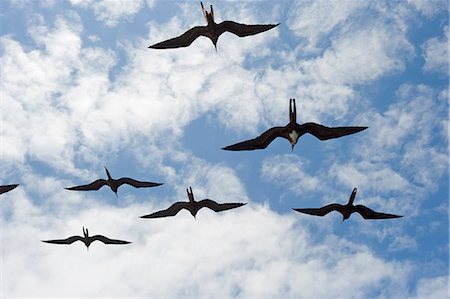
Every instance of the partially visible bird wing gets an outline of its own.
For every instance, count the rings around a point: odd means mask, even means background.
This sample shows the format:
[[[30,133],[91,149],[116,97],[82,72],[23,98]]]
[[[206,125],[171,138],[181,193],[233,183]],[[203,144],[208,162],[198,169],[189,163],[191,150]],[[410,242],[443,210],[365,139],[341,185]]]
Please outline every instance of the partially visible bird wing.
[[[343,212],[345,208],[343,205],[334,203],[335,204],[330,204],[320,208],[300,208],[294,209],[295,211],[307,214],[318,216],[323,216],[331,212],[332,211],[337,211],[341,213]]]
[[[199,209],[200,208],[206,207],[216,212],[218,212],[231,209],[240,207],[246,204],[247,203],[224,203],[220,204],[212,200],[209,199],[205,199],[198,202]]]
[[[398,218],[403,217],[403,216],[392,214],[382,213],[373,211],[373,210],[362,205],[356,205],[355,207],[354,205],[354,210],[360,214],[364,219],[383,219]]]
[[[108,238],[102,235],[95,235],[91,237],[90,238],[94,241],[100,241],[106,244],[130,244],[131,242],[121,240],[113,239]]]
[[[14,184],[10,185],[6,185],[0,186],[0,194],[2,194],[12,190],[18,186],[18,184]]]
[[[139,217],[142,218],[158,218],[171,216],[175,216],[180,210],[184,208],[189,210],[189,203],[187,202],[177,202],[168,208],[169,209],[158,211],[157,212],[147,215]]]
[[[71,190],[82,191],[99,190],[102,186],[107,185],[107,181],[103,179],[99,179],[87,185],[74,186],[74,187],[66,188],[64,189]]]
[[[369,127],[348,126],[350,127],[328,127],[314,123],[311,122],[300,125],[297,124],[297,129],[300,135],[302,135],[305,133],[309,133],[321,140],[325,140],[329,139],[338,138],[346,135],[353,134],[359,132],[368,128]]]
[[[217,25],[218,35],[219,35],[226,31],[230,32],[240,37],[246,37],[244,36],[254,35],[271,29],[279,25],[279,23],[277,24],[250,25],[243,24],[231,21],[225,21],[218,24]]]
[[[42,242],[54,244],[71,244],[76,241],[82,241],[84,240],[83,237],[79,236],[73,236],[65,239],[47,240],[42,240]]]
[[[130,185],[136,188],[151,187],[159,186],[163,184],[161,183],[148,182],[138,181],[131,178],[125,177],[117,180],[119,185],[126,184]]]
[[[223,148],[225,150],[237,151],[244,150],[248,150],[263,149],[267,147],[276,137],[281,137],[285,138],[284,134],[286,129],[285,127],[273,127],[260,135],[256,138],[231,145]]]
[[[174,48],[185,47],[189,46],[194,40],[200,36],[208,36],[208,32],[207,27],[203,26],[197,26],[190,29],[183,34],[177,37],[149,46],[149,48],[160,49]]]

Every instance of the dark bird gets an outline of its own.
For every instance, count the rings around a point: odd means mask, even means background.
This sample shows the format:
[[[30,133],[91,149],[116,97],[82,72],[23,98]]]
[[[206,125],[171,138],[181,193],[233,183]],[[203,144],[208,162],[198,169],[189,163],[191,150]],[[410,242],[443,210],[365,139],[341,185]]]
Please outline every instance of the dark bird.
[[[175,216],[179,211],[183,209],[187,209],[195,219],[197,213],[200,209],[205,207],[210,209],[216,212],[227,210],[240,207],[247,203],[226,203],[220,204],[212,200],[208,199],[204,199],[200,201],[195,201],[191,186],[187,191],[189,202],[177,202],[172,205],[168,209],[156,212],[148,215],[142,216],[139,218],[158,218],[171,216]]]
[[[138,181],[127,177],[121,178],[116,180],[112,178],[107,168],[105,166],[106,173],[108,178],[107,180],[103,179],[99,179],[87,185],[76,186],[64,189],[70,190],[81,191],[85,191],[98,190],[102,187],[106,185],[110,187],[113,192],[117,195],[117,191],[119,187],[123,184],[127,184],[132,186],[136,188],[143,188],[159,186],[164,183],[144,182]]]
[[[275,138],[280,137],[287,139],[291,144],[293,150],[296,143],[301,136],[307,133],[311,134],[321,140],[325,140],[342,137],[343,136],[359,132],[368,128],[369,127],[357,127],[353,126],[349,127],[328,127],[318,124],[310,122],[299,125],[296,121],[296,112],[295,99],[290,99],[289,115],[290,121],[285,127],[275,127],[271,128],[256,138],[238,143],[222,148],[225,150],[236,151],[262,149],[266,148]]]
[[[243,37],[260,33],[278,26],[280,24],[248,25],[230,21],[225,21],[218,24],[214,22],[214,14],[212,4],[211,7],[211,12],[209,13],[205,10],[202,1],[201,4],[202,11],[207,23],[207,26],[195,26],[180,36],[152,45],[148,48],[161,49],[187,47],[196,39],[200,36],[208,37],[214,45],[217,52],[217,42],[220,35],[227,31],[232,33],[240,37]]]
[[[18,186],[20,185],[18,184],[14,184],[10,185],[6,185],[0,186],[0,194],[2,194],[8,192],[12,190]]]
[[[336,203],[330,204],[320,208],[305,208],[293,209],[296,211],[307,214],[318,216],[323,216],[327,214],[332,211],[337,211],[341,213],[343,217],[343,221],[349,218],[352,213],[356,212],[360,214],[364,219],[386,219],[404,217],[398,215],[376,212],[362,205],[353,205],[353,201],[354,201],[357,190],[357,188],[354,188],[352,193],[347,204],[345,205],[338,204]]]
[[[108,238],[102,235],[93,235],[95,236],[90,237],[88,233],[88,229],[83,227],[83,237],[79,236],[73,236],[65,239],[47,240],[41,240],[42,242],[54,244],[61,244],[68,245],[73,243],[76,241],[82,241],[86,246],[88,250],[90,245],[90,244],[95,241],[100,241],[106,244],[121,245],[126,244],[130,244],[131,242],[121,240],[111,239]]]

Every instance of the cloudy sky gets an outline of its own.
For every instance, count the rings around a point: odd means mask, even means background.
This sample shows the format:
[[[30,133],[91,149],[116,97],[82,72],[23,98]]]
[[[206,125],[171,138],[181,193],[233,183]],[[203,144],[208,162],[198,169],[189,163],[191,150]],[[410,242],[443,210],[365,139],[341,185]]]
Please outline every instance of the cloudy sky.
[[[210,39],[198,38],[190,47],[171,50],[150,50],[147,46],[178,35],[195,25],[205,25],[199,1],[99,1],[89,0],[1,1],[0,65],[1,69],[0,184],[20,183],[18,188],[1,196],[1,297],[115,298],[447,298],[449,257],[448,84],[448,1],[272,1],[213,1],[216,22],[232,20],[248,23],[282,23],[271,31],[241,39],[227,32],[220,37],[216,53]],[[265,151],[229,152],[220,148],[258,135],[270,127],[287,124],[289,99],[296,98],[299,123],[314,121],[329,126],[369,126],[364,132],[323,142],[309,135],[302,137],[293,152],[287,140],[275,140]],[[318,207],[333,202],[345,204],[354,186],[358,188],[355,204],[364,204],[378,211],[401,214],[403,218],[381,221],[366,221],[356,214],[341,224],[342,216],[333,212],[322,218],[296,213],[291,208]],[[221,202],[247,202],[245,207],[221,213],[201,209],[195,220],[186,210],[168,219],[142,219],[138,217],[187,199],[185,189],[191,185],[197,200],[208,198]],[[160,187],[146,189],[120,188],[117,199],[108,187],[95,192],[70,192],[63,188],[105,178],[104,165],[115,178],[126,176],[165,184]],[[96,242],[87,250],[80,241],[69,246],[47,245],[39,241],[81,235],[83,225],[92,233],[134,242],[125,246],[109,246]]]

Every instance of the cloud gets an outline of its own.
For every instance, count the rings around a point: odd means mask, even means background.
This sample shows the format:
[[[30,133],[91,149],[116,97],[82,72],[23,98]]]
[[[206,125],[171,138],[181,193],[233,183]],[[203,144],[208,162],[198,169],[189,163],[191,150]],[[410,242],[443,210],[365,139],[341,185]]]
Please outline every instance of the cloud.
[[[93,10],[97,20],[104,22],[108,26],[112,27],[118,24],[119,21],[125,20],[129,20],[142,8],[144,4],[143,0],[130,1],[122,0],[105,0],[101,1],[87,0],[70,0],[71,4],[74,6],[78,6],[82,8],[88,8]],[[152,7],[154,3],[150,0],[147,0],[147,6]]]
[[[383,288],[388,295],[392,287],[407,279],[407,265],[394,261],[385,260],[375,255],[367,246],[353,243],[330,235],[322,242],[313,241],[309,232],[300,226],[294,225],[294,217],[276,214],[266,206],[252,204],[238,209],[217,214],[207,210],[202,210],[195,221],[188,213],[181,212],[174,218],[151,220],[137,219],[138,215],[158,208],[152,200],[119,208],[100,202],[74,202],[74,195],[66,195],[66,204],[73,206],[70,210],[56,208],[50,218],[46,209],[31,202],[26,192],[10,193],[9,202],[2,214],[11,214],[7,221],[2,217],[3,235],[3,294],[7,296],[66,296],[69,289],[72,296],[89,296],[172,297],[188,296],[203,297],[219,296],[226,297],[250,297],[281,296],[285,298],[308,298],[312,296],[324,298],[331,294],[336,298],[362,298],[376,289]],[[81,234],[81,226],[88,227],[91,234],[102,234],[109,237],[133,241],[131,245],[109,246],[96,242],[92,244],[88,252],[80,242],[69,246],[42,244],[39,239],[63,238]]]
[[[448,3],[445,1],[436,0],[438,1],[415,0],[408,0],[408,3],[411,5],[418,11],[422,14],[428,17],[431,17],[436,14],[443,11],[448,10]]]
[[[296,36],[307,39],[307,43],[303,43],[298,47],[302,49],[299,51],[316,52],[320,51],[320,47],[318,45],[324,37],[327,37],[338,26],[342,23],[348,22],[351,15],[368,6],[368,2],[358,1],[304,1],[293,3],[288,16],[287,23],[288,27]]]
[[[430,39],[425,42],[422,46],[423,51],[423,55],[425,62],[423,69],[428,72],[437,72],[448,76],[449,71],[448,48],[448,26],[445,26],[443,32],[444,30],[444,37],[440,39],[436,37]]]
[[[387,26],[381,25],[369,25],[358,30],[334,37],[330,48],[324,51],[323,55],[317,58],[313,58],[300,63],[302,69],[306,74],[319,81],[331,82],[341,84],[348,84],[353,85],[375,80],[384,75],[395,72],[402,71],[405,66],[405,60],[413,54],[413,47],[406,38],[403,33]]]
[[[320,184],[320,180],[316,177],[309,175],[305,169],[309,163],[307,160],[301,158],[296,155],[287,154],[285,155],[279,155],[263,160],[261,170],[261,176],[266,180],[289,187],[295,194],[302,194],[305,192],[310,192],[317,189]]]

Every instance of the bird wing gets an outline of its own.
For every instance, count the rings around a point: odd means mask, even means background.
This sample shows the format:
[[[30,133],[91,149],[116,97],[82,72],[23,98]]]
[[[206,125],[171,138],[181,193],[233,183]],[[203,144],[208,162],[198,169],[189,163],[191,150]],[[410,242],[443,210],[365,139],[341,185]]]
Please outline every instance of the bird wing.
[[[185,47],[189,46],[194,40],[200,36],[207,36],[208,32],[207,27],[203,26],[195,26],[187,31],[183,34],[177,37],[170,39],[164,41],[153,45],[149,46],[149,48],[160,49],[174,48]]]
[[[341,213],[342,213],[344,207],[343,205],[334,203],[335,204],[330,204],[320,208],[300,208],[294,209],[295,211],[307,214],[318,216],[323,216],[331,212],[332,211],[337,211]]]
[[[158,218],[171,216],[175,216],[180,210],[184,208],[189,210],[189,203],[187,202],[177,202],[175,203],[167,209],[165,210],[158,211],[148,215],[142,216],[139,218]]]
[[[284,127],[273,127],[260,135],[256,138],[231,145],[223,148],[225,150],[237,151],[244,150],[248,150],[263,149],[267,147],[276,137],[281,137],[286,138],[284,135],[286,128]]]
[[[123,184],[127,184],[132,186],[136,188],[151,187],[159,186],[163,184],[161,183],[148,182],[138,181],[131,178],[125,177],[117,180],[119,186]]]
[[[104,243],[105,244],[130,244],[131,242],[121,240],[113,239],[108,238],[102,235],[95,235],[91,237],[92,241],[100,241]]]
[[[107,181],[103,179],[99,179],[87,185],[74,186],[74,187],[66,188],[64,189],[71,190],[82,191],[99,190],[102,186],[107,185]]]
[[[80,236],[73,236],[65,239],[47,240],[42,240],[42,242],[54,244],[71,244],[76,241],[83,241],[83,238]]]
[[[18,186],[18,184],[13,184],[11,185],[6,185],[0,186],[0,194],[2,194],[8,192],[12,190]]]
[[[344,127],[328,127],[314,123],[311,122],[300,125],[297,124],[297,130],[301,136],[305,133],[309,133],[321,140],[325,140],[329,139],[338,138],[346,135],[353,134],[359,132],[368,128],[369,127],[358,127],[354,126]],[[305,132],[302,134],[300,133]]]
[[[232,33],[240,37],[246,37],[244,36],[254,35],[271,29],[279,25],[279,23],[277,24],[252,25],[248,25],[235,22],[231,21],[225,21],[218,24],[217,25],[218,35],[219,35],[227,31]]]
[[[354,210],[360,214],[364,219],[383,219],[396,218],[403,217],[403,216],[391,214],[383,213],[376,212],[371,209],[366,207],[362,205],[356,205],[355,207],[354,205]]]
[[[205,199],[198,202],[199,209],[200,208],[206,207],[216,212],[218,212],[231,209],[240,207],[246,204],[247,203],[224,203],[220,204],[212,200],[209,199]]]

